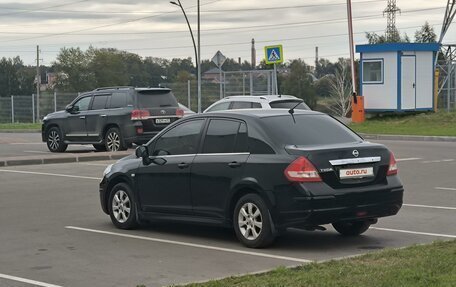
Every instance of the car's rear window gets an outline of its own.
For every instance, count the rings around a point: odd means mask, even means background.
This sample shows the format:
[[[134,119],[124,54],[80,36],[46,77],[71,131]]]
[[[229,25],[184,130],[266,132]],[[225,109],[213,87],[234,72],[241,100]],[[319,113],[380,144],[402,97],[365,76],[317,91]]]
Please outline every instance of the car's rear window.
[[[265,128],[272,138],[280,145],[314,146],[317,145],[330,145],[337,144],[358,142],[362,140],[361,138],[344,125],[327,115],[295,115],[296,124],[295,124],[291,115],[282,116],[268,117],[263,119],[265,126]]]
[[[170,107],[178,107],[177,101],[171,91],[151,90],[143,91],[138,92],[138,104],[140,108],[149,108]]]
[[[296,109],[305,110],[310,110],[310,109],[304,102],[295,100],[285,100],[281,101],[277,101],[271,102],[270,103],[271,108],[275,109],[276,108],[290,109],[296,106],[295,110]],[[301,103],[298,105],[296,104]]]

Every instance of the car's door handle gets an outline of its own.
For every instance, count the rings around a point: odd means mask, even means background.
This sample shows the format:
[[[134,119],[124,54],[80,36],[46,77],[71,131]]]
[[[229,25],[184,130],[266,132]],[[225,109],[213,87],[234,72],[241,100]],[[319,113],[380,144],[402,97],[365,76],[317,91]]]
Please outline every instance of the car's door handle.
[[[232,168],[236,168],[241,166],[241,164],[235,161],[228,163],[228,166]]]
[[[105,114],[101,115],[99,116],[101,117],[106,117],[108,115],[103,115]]]
[[[83,116],[78,117],[81,119],[85,119],[87,117]]]
[[[184,162],[178,164],[178,168],[182,169],[190,167],[189,166],[189,164]]]

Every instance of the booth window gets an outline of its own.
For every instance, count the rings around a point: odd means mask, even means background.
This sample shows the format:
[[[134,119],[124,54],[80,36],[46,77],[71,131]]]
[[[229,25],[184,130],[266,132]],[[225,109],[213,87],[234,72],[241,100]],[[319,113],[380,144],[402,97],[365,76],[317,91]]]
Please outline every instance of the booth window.
[[[362,69],[363,71],[363,83],[372,84],[379,84],[383,83],[383,61],[381,60],[364,60]]]

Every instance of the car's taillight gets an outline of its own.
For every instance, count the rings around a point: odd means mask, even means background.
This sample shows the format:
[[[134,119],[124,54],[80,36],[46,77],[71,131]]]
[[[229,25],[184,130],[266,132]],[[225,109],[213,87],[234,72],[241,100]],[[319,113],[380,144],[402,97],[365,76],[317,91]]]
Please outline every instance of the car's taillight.
[[[388,176],[392,175],[396,175],[398,173],[398,169],[396,160],[393,153],[391,153],[390,156],[389,166],[387,174]]]
[[[176,110],[176,116],[181,117],[185,116],[184,115],[184,110],[179,108]]]
[[[285,175],[289,181],[294,182],[320,182],[321,178],[317,170],[313,165],[307,158],[303,157],[299,157],[288,166],[284,171]]]
[[[131,120],[138,120],[145,119],[151,116],[148,110],[133,110],[131,113]]]

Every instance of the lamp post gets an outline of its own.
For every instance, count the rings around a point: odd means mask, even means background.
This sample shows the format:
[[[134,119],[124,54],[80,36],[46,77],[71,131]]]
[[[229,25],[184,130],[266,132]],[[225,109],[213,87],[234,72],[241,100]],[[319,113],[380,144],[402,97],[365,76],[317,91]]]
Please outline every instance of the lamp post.
[[[188,26],[192,40],[194,48],[195,57],[195,61],[197,69],[198,93],[198,113],[201,113],[201,74],[200,47],[200,4],[199,0],[198,1],[198,50],[197,52],[197,47],[195,41],[192,29],[185,11],[180,1],[181,0],[177,0],[177,2],[173,1],[170,1],[170,3],[179,7],[180,7],[182,11]]]

